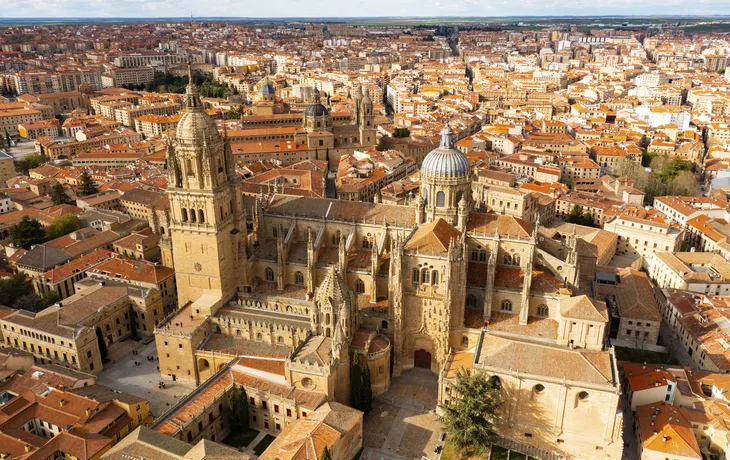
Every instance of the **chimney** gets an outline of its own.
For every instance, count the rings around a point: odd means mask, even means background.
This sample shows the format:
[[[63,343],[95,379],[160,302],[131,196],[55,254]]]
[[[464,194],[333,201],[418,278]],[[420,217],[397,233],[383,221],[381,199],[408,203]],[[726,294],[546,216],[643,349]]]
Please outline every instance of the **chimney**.
[[[667,435],[663,435],[662,439],[664,443],[665,442],[666,443],[668,439]]]
[[[64,399],[60,399],[59,402],[59,407],[63,407],[65,403],[65,400]]]
[[[31,446],[29,444],[25,444],[24,449],[26,453],[27,453],[31,451]]]
[[[90,408],[86,408],[85,411],[87,417],[91,415],[91,410]]]

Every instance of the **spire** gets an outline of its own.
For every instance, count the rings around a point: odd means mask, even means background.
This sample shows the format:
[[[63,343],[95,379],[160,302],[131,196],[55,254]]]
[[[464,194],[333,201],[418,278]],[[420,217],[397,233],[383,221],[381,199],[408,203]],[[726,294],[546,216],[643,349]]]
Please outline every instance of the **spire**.
[[[445,149],[454,149],[453,133],[448,122],[447,122],[441,132],[442,139],[441,140],[440,148]]]
[[[196,111],[202,111],[202,103],[200,99],[197,87],[194,82],[193,74],[192,69],[192,64],[190,59],[188,59],[188,73],[189,83],[188,83],[185,95],[185,107],[187,112]]]

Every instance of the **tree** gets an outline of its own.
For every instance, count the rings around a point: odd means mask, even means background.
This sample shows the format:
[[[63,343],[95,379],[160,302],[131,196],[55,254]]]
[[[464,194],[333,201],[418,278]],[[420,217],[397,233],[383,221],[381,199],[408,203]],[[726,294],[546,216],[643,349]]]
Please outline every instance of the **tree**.
[[[25,310],[31,312],[36,313],[46,308],[47,306],[43,300],[39,295],[33,292],[18,298],[13,305],[13,309],[14,308],[21,310]]]
[[[55,291],[49,291],[41,296],[42,299],[46,307],[51,305],[60,301],[60,297],[58,293]]]
[[[355,353],[351,362],[350,377],[350,406],[359,410],[362,405],[363,398],[362,379],[362,372],[361,370],[359,354]]]
[[[72,201],[65,192],[62,183],[58,183],[52,188],[51,197],[52,201],[54,205],[68,204],[72,204]]]
[[[84,171],[80,178],[81,183],[80,188],[79,195],[84,196],[92,195],[98,193],[98,189],[89,175],[88,172]]]
[[[79,229],[81,225],[80,220],[75,214],[65,214],[53,220],[46,230],[47,238],[51,240],[64,236]]]
[[[242,106],[238,106],[229,110],[226,114],[226,119],[231,120],[236,120],[241,118],[243,113],[243,108]]]
[[[327,446],[325,444],[325,446],[321,455],[319,458],[319,460],[331,460],[331,456]]]
[[[15,161],[15,167],[16,171],[26,175],[28,174],[29,170],[34,169],[38,167],[43,164],[45,160],[43,156],[39,154],[32,154],[20,159]]]
[[[96,334],[102,362],[107,358],[108,352],[105,340],[103,336],[102,330],[98,327],[96,327]]]
[[[228,411],[229,409],[228,417],[232,430],[245,431],[248,427],[248,405],[247,396],[244,389],[236,386],[227,394]]]
[[[567,217],[566,221],[570,223],[574,223],[579,224],[582,220],[583,211],[583,207],[579,205],[574,205]]]
[[[43,242],[45,237],[45,233],[40,223],[35,219],[25,216],[17,223],[10,228],[10,233],[11,241],[16,247],[20,247],[25,249],[29,249],[34,245]]]
[[[503,401],[500,382],[498,378],[490,378],[483,373],[471,373],[459,370],[456,377],[456,381],[452,388],[452,394],[457,396],[451,399],[449,403],[440,405],[442,412],[440,418],[456,447],[461,451],[470,455],[480,456],[487,450],[495,438],[494,427],[499,419],[499,410]]]
[[[31,281],[22,273],[17,273],[12,278],[5,280],[0,280],[0,305],[13,306],[19,298],[33,292],[33,287]]]
[[[368,414],[372,408],[373,397],[371,384],[370,369],[367,363],[363,363],[362,376],[362,406],[360,410]]]

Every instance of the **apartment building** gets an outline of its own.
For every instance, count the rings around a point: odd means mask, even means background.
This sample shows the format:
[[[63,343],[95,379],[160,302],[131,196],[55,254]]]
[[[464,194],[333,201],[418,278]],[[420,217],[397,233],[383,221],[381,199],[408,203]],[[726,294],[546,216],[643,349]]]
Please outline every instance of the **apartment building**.
[[[706,252],[655,252],[649,264],[649,275],[656,283],[657,287],[664,289],[680,289],[710,295],[730,295],[730,262],[720,255]]]

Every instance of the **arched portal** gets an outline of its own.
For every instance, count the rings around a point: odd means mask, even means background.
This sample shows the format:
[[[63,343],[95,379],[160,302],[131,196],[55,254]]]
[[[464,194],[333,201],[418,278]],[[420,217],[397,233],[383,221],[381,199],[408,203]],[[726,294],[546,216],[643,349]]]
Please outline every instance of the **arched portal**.
[[[414,366],[420,368],[431,369],[431,361],[432,357],[431,353],[426,350],[422,349],[417,349],[414,354]]]

